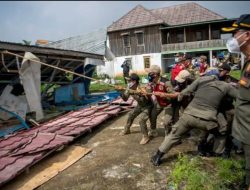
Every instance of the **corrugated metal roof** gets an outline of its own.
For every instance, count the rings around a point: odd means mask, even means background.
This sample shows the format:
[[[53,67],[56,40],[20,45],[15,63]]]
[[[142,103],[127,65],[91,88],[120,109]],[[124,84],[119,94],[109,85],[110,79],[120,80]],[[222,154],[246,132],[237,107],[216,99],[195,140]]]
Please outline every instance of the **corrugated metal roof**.
[[[51,46],[52,47],[47,46],[43,46],[27,45],[22,44],[18,43],[8,42],[0,41],[0,50],[18,51],[23,52],[29,52],[41,54],[56,55],[64,56],[81,57],[87,57],[91,58],[102,59],[102,58],[101,54],[86,52],[68,49],[62,49]]]
[[[44,45],[41,46],[46,47],[50,47],[67,50],[71,50],[85,52],[98,54],[103,55],[105,54],[105,50],[106,34],[107,33],[106,29],[99,29],[99,30],[91,32],[91,33],[84,34],[77,36],[72,37],[54,42]]]

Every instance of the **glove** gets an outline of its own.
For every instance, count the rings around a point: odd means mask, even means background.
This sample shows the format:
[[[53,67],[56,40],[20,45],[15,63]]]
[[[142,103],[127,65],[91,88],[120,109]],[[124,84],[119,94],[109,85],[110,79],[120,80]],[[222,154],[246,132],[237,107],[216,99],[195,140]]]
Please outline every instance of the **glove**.
[[[179,102],[182,101],[183,97],[183,94],[180,93],[178,96],[178,98],[177,98]]]
[[[115,89],[116,90],[120,92],[122,92],[126,90],[124,87],[120,86],[116,86],[114,87]]]

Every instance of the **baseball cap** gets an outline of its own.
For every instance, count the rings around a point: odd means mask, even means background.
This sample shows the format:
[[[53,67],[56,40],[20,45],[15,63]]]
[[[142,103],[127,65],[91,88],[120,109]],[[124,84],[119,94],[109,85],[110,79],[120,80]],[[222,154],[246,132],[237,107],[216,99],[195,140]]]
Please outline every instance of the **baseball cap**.
[[[159,73],[160,75],[161,71],[161,68],[157,65],[151,65],[150,68],[146,68],[145,71],[149,73],[153,72],[154,73]]]
[[[241,29],[246,30],[250,30],[250,14],[243,14],[243,16],[242,14],[238,20],[237,18],[237,21],[233,23],[231,27],[226,27],[222,28],[222,31],[227,32],[233,32]]]
[[[175,78],[176,81],[180,83],[183,83],[186,79],[190,77],[191,75],[187,70],[183,70],[179,72],[179,73]]]

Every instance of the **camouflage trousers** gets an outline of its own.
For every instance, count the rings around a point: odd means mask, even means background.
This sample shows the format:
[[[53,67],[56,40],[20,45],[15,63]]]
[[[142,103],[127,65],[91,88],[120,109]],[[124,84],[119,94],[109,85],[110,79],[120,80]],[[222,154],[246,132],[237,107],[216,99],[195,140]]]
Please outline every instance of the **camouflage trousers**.
[[[204,139],[204,138],[208,131],[217,127],[219,127],[218,126],[217,122],[213,121],[210,121],[199,118],[183,113],[183,114],[177,122],[172,126],[172,130],[170,134],[166,136],[165,137],[164,141],[162,143],[159,148],[160,151],[166,153],[175,145],[179,143],[184,136],[186,134],[194,128],[201,130],[200,139]]]
[[[157,118],[160,113],[164,110],[164,107],[162,107],[157,103],[155,103],[152,108],[152,111],[151,111],[149,119],[150,119],[150,124],[151,122],[150,128],[153,130],[157,128]]]
[[[146,123],[148,119],[150,119],[150,123],[152,123],[150,116],[153,106],[145,106],[143,107],[139,105],[137,105],[129,114],[125,128],[127,128],[129,129],[133,123],[134,119],[140,116],[139,121],[139,123],[142,134],[147,135],[148,133],[147,127],[147,123]]]

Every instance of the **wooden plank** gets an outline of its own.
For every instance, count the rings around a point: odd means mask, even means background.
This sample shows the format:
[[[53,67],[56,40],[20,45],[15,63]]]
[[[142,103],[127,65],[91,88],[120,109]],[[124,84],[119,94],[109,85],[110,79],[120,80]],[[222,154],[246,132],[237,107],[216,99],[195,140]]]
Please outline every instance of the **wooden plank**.
[[[24,174],[14,179],[12,183],[8,184],[3,188],[6,190],[10,190],[14,189],[19,190],[25,190],[29,189],[30,190],[34,189],[43,184],[64,170],[73,164],[92,150],[90,149],[78,146],[71,146],[69,147],[47,159],[42,162],[40,162],[36,165],[30,169],[28,174]]]

